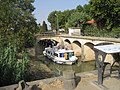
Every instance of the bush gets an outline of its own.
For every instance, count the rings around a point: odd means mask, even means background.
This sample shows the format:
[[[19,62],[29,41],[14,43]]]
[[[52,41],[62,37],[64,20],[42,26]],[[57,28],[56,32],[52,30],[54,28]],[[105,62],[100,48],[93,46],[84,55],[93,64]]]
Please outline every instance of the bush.
[[[26,52],[24,50],[21,54],[21,57],[18,57],[17,45],[16,47],[15,43],[8,43],[8,46],[7,44],[3,46],[2,43],[3,42],[0,42],[0,86],[8,85],[16,83],[21,80],[23,79],[26,80],[26,78],[29,74],[29,62],[28,57]],[[0,40],[1,41],[2,41],[2,39]]]
[[[90,36],[103,37],[117,38],[120,38],[120,29],[118,28],[113,28],[112,31],[105,30],[101,30],[97,29],[97,27],[93,25],[86,25],[84,31],[84,36]]]

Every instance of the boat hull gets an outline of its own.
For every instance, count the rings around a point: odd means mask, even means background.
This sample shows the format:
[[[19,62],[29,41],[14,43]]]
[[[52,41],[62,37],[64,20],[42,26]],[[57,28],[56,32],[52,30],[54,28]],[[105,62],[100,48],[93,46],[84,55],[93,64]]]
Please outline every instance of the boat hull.
[[[66,56],[61,54],[61,56],[59,54],[56,56],[55,54],[56,52],[51,51],[51,48],[45,48],[44,52],[43,50],[43,55],[55,62],[55,63],[60,64],[66,64],[71,65],[75,63],[76,63],[76,62],[78,58],[75,56],[70,56],[66,58],[64,57]],[[62,53],[65,52],[69,53],[65,50],[62,50]],[[60,52],[61,53],[61,49]],[[70,52],[72,52],[71,50]],[[71,53],[71,55],[72,55],[72,54]]]
[[[57,58],[46,53],[44,53],[44,57],[45,56],[50,59],[54,62],[58,64],[64,64],[71,65],[75,63],[76,63],[77,59],[76,57],[74,60],[66,60],[63,58]]]

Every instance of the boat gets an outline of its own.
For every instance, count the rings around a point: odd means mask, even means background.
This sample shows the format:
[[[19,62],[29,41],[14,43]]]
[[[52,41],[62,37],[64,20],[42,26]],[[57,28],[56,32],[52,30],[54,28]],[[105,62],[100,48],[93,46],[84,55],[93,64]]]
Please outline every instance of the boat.
[[[47,57],[53,61],[58,64],[66,64],[70,65],[74,64],[77,60],[78,58],[74,55],[74,51],[73,50],[61,49],[60,49],[56,46],[52,46],[54,47],[49,47],[45,48],[44,52],[43,50],[43,55]]]

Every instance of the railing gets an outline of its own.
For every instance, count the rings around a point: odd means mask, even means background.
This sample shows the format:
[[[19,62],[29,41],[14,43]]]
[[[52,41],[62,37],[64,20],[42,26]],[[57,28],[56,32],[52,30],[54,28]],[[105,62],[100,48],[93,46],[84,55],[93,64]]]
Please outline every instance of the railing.
[[[54,33],[54,32],[52,33],[39,33],[34,36],[46,37],[49,37],[59,35]]]

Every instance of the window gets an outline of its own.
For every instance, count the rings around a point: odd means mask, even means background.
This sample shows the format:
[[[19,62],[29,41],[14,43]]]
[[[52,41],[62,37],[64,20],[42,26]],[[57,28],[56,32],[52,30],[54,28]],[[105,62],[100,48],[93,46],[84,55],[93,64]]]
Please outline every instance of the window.
[[[66,53],[65,52],[64,57],[67,61],[68,57],[68,54]]]
[[[69,58],[73,57],[72,56],[72,52],[69,52]]]
[[[60,53],[60,57],[64,57],[64,53]]]
[[[58,54],[56,53],[54,53],[54,56],[58,57]]]

